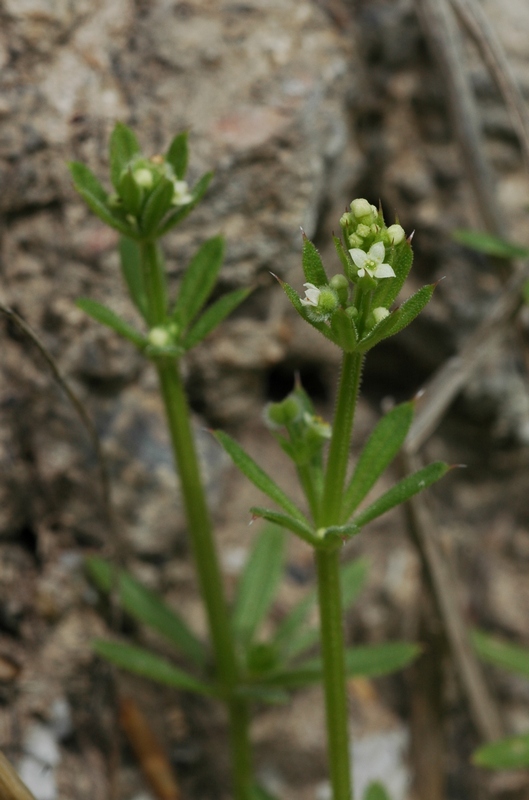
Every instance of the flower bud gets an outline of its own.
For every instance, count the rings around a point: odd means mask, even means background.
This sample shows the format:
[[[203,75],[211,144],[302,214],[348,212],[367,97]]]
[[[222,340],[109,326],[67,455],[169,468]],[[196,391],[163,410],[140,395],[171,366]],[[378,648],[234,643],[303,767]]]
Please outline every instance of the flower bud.
[[[372,315],[375,321],[375,324],[377,324],[387,317],[388,317],[390,313],[389,310],[384,307],[377,307],[372,310]]]
[[[155,347],[163,348],[164,347],[171,343],[171,336],[169,332],[165,327],[158,326],[151,329],[148,335],[148,339],[149,343]]]
[[[289,395],[282,401],[275,403],[271,403],[266,406],[264,410],[264,416],[266,424],[272,428],[283,427],[295,421],[300,415],[302,410],[299,402],[293,395]]]
[[[373,207],[367,200],[363,198],[359,198],[352,201],[350,205],[352,211],[354,215],[357,220],[361,220],[365,218],[369,218],[369,225],[372,221],[373,213]]]
[[[374,226],[369,226],[362,223],[361,223],[357,225],[356,233],[357,235],[363,238],[364,238],[370,235],[372,231],[371,232],[371,228]]]
[[[146,168],[140,168],[133,171],[133,176],[135,181],[140,187],[148,189],[152,188],[154,181],[152,171]]]
[[[345,304],[347,301],[349,293],[349,282],[346,277],[342,274],[337,274],[332,277],[329,284],[332,289],[337,293],[338,299],[341,304]]]
[[[351,248],[358,248],[362,246],[363,244],[363,238],[357,234],[356,233],[349,236],[349,244]]]
[[[389,237],[391,244],[396,245],[400,244],[405,238],[405,232],[403,228],[398,224],[394,224],[387,228],[387,233]]]

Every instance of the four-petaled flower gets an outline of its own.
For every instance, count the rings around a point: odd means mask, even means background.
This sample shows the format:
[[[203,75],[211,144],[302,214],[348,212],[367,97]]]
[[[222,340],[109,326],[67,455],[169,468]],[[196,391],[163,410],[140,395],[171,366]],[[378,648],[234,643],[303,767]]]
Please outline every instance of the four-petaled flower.
[[[395,273],[392,267],[388,264],[383,262],[385,255],[385,248],[383,242],[375,242],[367,253],[359,248],[355,248],[348,250],[354,263],[358,269],[358,277],[361,278],[367,274],[371,277],[378,278],[376,279],[395,277]]]
[[[305,288],[305,298],[301,298],[301,304],[305,306],[318,307],[320,297],[321,293],[320,289],[311,283],[304,283],[303,285]]]

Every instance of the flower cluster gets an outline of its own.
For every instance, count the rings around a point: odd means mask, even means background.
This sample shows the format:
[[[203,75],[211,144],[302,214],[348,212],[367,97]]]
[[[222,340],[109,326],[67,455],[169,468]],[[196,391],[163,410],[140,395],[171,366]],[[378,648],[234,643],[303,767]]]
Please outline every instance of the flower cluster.
[[[411,238],[407,239],[403,228],[398,222],[386,227],[382,211],[362,197],[353,201],[340,220],[342,238],[334,237],[334,242],[344,273],[328,277],[318,252],[312,243],[304,236],[303,246],[304,296],[300,298],[293,288],[283,283],[285,291],[299,314],[323,334],[346,352],[365,352],[381,340],[399,331],[413,319],[430,299],[434,287],[426,287],[399,309],[391,310],[412,264]]]
[[[301,386],[297,385],[291,393],[280,402],[267,404],[264,413],[265,423],[273,433],[281,446],[298,465],[311,463],[320,460],[324,444],[331,438],[331,426],[316,414],[310,399]],[[287,438],[281,434],[280,430],[286,430]]]

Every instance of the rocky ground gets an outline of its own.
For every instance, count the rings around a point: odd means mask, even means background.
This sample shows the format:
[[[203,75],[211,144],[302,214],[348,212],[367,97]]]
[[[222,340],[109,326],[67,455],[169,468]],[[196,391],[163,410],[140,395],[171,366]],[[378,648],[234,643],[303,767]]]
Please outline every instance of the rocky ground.
[[[415,235],[416,268],[406,292],[444,276],[432,303],[414,326],[375,353],[366,369],[357,440],[365,439],[387,397],[407,399],[455,352],[502,291],[502,269],[454,243],[450,234],[455,227],[483,227],[447,106],[446,80],[432,56],[411,0],[298,2],[127,0],[113,2],[6,0],[0,8],[0,194],[1,226],[0,301],[14,308],[33,326],[91,412],[111,462],[113,497],[132,572],[178,607],[199,633],[204,626],[153,372],[130,347],[88,319],[74,304],[80,295],[102,300],[133,321],[135,312],[122,293],[114,235],[89,213],[72,189],[66,161],[86,161],[106,184],[108,135],[117,119],[134,127],[147,153],[159,153],[179,130],[190,130],[192,179],[214,167],[214,181],[204,204],[164,242],[174,284],[203,239],[221,231],[228,242],[221,289],[255,285],[251,299],[187,361],[186,372],[227,586],[232,592],[254,532],[246,526],[254,491],[233,472],[204,427],[222,424],[289,486],[292,479],[261,423],[261,406],[289,390],[296,369],[325,417],[331,415],[338,354],[297,320],[268,272],[273,271],[301,289],[300,225],[333,264],[329,238],[346,203],[358,195],[377,201]],[[117,693],[133,695],[163,741],[188,800],[228,797],[223,718],[210,704],[113,673],[91,652],[90,639],[107,631],[111,623],[83,572],[84,555],[111,551],[90,443],[37,351],[13,324],[2,321],[0,337],[0,747],[31,781],[37,800],[140,800],[151,796],[116,724]],[[527,487],[529,425],[526,316],[522,313],[426,445],[426,456],[468,465],[430,493],[444,549],[452,567],[454,588],[467,619],[523,643],[529,639]],[[347,621],[348,635],[358,642],[416,637],[421,593],[420,563],[400,514],[388,515],[351,545],[345,556],[366,555],[371,565],[367,586]],[[259,773],[269,787],[288,800],[320,800],[327,796],[320,690],[297,692],[288,708],[257,709],[254,730]],[[411,798],[414,766],[407,756],[414,683],[403,675],[373,682],[352,681],[350,695],[359,782],[378,767],[392,783],[393,800]],[[475,46],[464,39],[464,69],[477,102],[484,153],[492,171],[498,209],[512,238],[528,246],[529,179],[509,116]],[[520,800],[528,790],[523,775],[488,777],[469,766],[468,758],[479,739],[469,717],[467,700],[446,656],[444,706],[446,799]],[[522,0],[481,3],[505,49],[524,98],[529,97],[529,6]],[[490,669],[487,674],[512,732],[529,728],[529,683]],[[306,548],[294,541],[273,615],[278,620],[312,582],[313,568]],[[126,624],[125,631],[146,642],[149,635]]]

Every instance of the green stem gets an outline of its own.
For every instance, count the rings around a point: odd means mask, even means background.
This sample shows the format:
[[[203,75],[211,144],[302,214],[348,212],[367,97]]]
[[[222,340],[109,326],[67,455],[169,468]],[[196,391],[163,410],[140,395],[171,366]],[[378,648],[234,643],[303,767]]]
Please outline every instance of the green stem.
[[[302,486],[310,508],[313,519],[317,521],[319,510],[319,500],[316,488],[314,482],[311,468],[309,464],[297,465],[297,471],[300,482]]]
[[[352,800],[352,772],[349,751],[349,745],[344,642],[339,565],[339,549],[327,550],[320,549],[315,552],[317,572],[324,688],[326,709],[328,757],[333,800]]]
[[[149,319],[150,326],[162,325],[166,320],[167,308],[167,294],[163,258],[158,244],[154,241],[145,241],[140,244],[141,259],[145,289],[148,303]]]
[[[343,491],[348,462],[351,436],[355,410],[361,378],[363,355],[354,353],[343,353],[342,369],[334,417],[331,442],[328,455],[323,498],[321,523],[325,525],[339,524],[343,497]]]
[[[249,800],[252,783],[252,762],[249,735],[249,711],[247,701],[237,695],[239,675],[230,617],[224,595],[221,573],[215,548],[211,521],[203,486],[191,424],[188,402],[178,364],[174,359],[160,358],[155,362],[159,378],[188,525],[191,545],[197,570],[199,583],[207,614],[219,683],[228,707],[235,800]],[[142,245],[142,263],[152,325],[163,324],[167,305],[162,263],[156,246]]]

